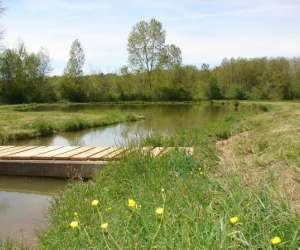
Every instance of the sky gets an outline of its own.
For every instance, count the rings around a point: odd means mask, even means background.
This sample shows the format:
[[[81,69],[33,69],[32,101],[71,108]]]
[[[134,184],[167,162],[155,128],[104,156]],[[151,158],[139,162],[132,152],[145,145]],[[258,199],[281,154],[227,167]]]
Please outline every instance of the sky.
[[[86,57],[86,64],[84,69],[86,73],[105,72],[118,72],[120,67],[127,64],[127,38],[134,25],[141,20],[148,20],[155,18],[162,22],[163,26],[167,33],[166,40],[180,47],[182,51],[183,63],[199,66],[203,63],[207,63],[212,67],[220,64],[225,57],[273,57],[282,56],[289,57],[300,56],[300,0],[142,0],[2,0],[3,4],[6,9],[5,13],[0,20],[4,33],[3,45],[8,48],[16,47],[19,41],[23,41],[29,52],[37,52],[42,48],[46,48],[51,58],[52,74],[62,74],[68,59],[70,47],[73,40],[77,38],[81,41]]]

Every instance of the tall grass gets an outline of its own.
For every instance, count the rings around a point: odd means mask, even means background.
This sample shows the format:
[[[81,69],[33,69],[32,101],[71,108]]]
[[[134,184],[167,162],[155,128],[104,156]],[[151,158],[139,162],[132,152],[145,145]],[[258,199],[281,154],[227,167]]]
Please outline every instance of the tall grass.
[[[41,242],[40,249],[271,249],[271,238],[278,235],[284,240],[283,249],[293,249],[300,244],[298,217],[292,212],[287,204],[281,200],[272,200],[267,186],[257,189],[248,189],[241,190],[241,184],[238,177],[230,180],[227,189],[211,177],[201,163],[179,152],[174,152],[166,156],[155,159],[149,156],[133,155],[122,161],[111,165],[98,174],[93,182],[85,183],[78,183],[69,188],[64,195],[55,201],[51,215],[51,226],[47,232],[41,236]],[[137,203],[137,208],[128,208],[128,199],[134,199]],[[232,225],[229,220],[233,216],[237,216],[241,219],[238,224]],[[160,207],[164,208],[164,213],[162,217],[156,215],[155,210]],[[79,228],[71,229],[69,225],[74,220],[79,222]],[[97,198],[100,202],[99,207],[91,207],[91,201]],[[108,229],[104,231],[99,226],[104,223],[108,223]]]
[[[271,239],[276,236],[280,237],[283,241],[278,247],[282,249],[297,249],[300,243],[299,226],[299,216],[293,212],[288,202],[279,196],[274,199],[274,188],[266,181],[255,187],[244,187],[240,176],[234,174],[231,178],[221,181],[212,174],[218,167],[219,158],[215,143],[221,134],[232,134],[250,129],[251,125],[235,126],[246,118],[246,114],[237,114],[217,124],[213,124],[206,130],[185,131],[173,137],[161,137],[157,135],[146,140],[147,144],[179,146],[186,145],[194,145],[196,150],[194,156],[188,156],[179,151],[175,151],[156,159],[141,153],[135,153],[118,162],[112,163],[100,172],[93,181],[86,183],[78,183],[69,187],[63,195],[54,201],[51,213],[50,227],[48,231],[41,235],[39,249],[273,249]],[[128,207],[128,199],[133,199],[138,205],[133,208]],[[79,228],[71,229],[69,225],[73,221],[79,222]],[[240,221],[233,225],[229,219],[236,215]],[[165,208],[162,216],[156,214],[156,208]],[[101,201],[97,207],[92,207],[91,202],[95,199]],[[102,223],[108,223],[107,229],[101,229]]]

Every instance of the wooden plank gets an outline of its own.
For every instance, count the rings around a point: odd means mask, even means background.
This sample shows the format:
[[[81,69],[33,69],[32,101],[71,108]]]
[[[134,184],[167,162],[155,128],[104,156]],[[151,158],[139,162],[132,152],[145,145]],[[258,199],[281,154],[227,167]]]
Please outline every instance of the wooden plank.
[[[37,146],[23,146],[21,147],[15,147],[4,151],[0,151],[0,157],[3,158],[9,155],[14,154],[20,152],[26,151],[34,148],[37,148]]]
[[[98,147],[94,148],[90,150],[76,155],[72,157],[72,160],[81,161],[88,160],[88,158],[92,156],[102,152],[110,148],[108,147]]]
[[[92,156],[88,158],[88,160],[95,161],[103,159],[103,157],[104,157],[109,154],[117,150],[117,148],[111,147],[106,150]]]
[[[5,152],[7,152],[20,149],[26,147],[24,146],[14,146],[16,147],[8,148],[4,149],[0,151],[1,154]]]
[[[47,147],[43,146],[39,146],[39,148],[37,145],[37,147],[24,151],[15,152],[10,154],[3,157],[5,159],[14,159],[14,156],[18,156],[20,154],[26,154],[28,152],[33,152],[31,151],[42,149]]]
[[[160,155],[165,149],[164,147],[155,147],[155,148],[151,150],[150,154],[152,155],[150,156],[156,157]]]
[[[106,155],[101,158],[103,160],[111,160],[115,159],[121,155],[122,155],[128,150],[125,148],[121,149],[118,149],[109,154]]]
[[[73,150],[79,148],[78,146],[65,146],[65,147],[49,152],[37,155],[32,157],[33,159],[40,160],[49,160],[53,159],[54,156],[59,155],[63,153],[65,153]]]
[[[9,158],[14,159],[31,159],[35,156],[39,155],[40,154],[47,153],[61,148],[64,146],[49,146],[47,147],[43,146],[31,150],[19,153],[13,154],[14,155],[9,155]]]
[[[15,146],[0,146],[0,151],[3,151],[14,147]]]
[[[95,147],[80,147],[78,148],[68,152],[57,155],[56,154],[53,158],[56,160],[66,160],[71,159],[72,161],[72,157],[78,154],[85,152],[94,148]]]

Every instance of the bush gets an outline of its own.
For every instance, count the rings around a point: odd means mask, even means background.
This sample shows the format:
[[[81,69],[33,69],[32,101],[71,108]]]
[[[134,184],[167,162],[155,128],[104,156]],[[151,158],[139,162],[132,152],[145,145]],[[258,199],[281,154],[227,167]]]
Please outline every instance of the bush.
[[[33,127],[37,132],[39,137],[40,136],[50,136],[56,133],[56,129],[54,125],[54,124],[48,122],[50,121],[41,120],[37,120],[39,121],[35,121],[32,125],[32,129]]]

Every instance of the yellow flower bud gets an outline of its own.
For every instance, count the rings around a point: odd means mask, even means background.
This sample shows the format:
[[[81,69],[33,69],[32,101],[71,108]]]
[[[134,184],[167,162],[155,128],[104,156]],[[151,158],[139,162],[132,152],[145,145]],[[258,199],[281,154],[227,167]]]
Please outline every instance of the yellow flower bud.
[[[98,206],[99,202],[99,200],[93,200],[91,204],[94,208],[95,207]]]
[[[275,237],[271,239],[272,246],[273,245],[279,245],[282,241],[282,239],[280,237],[276,236]]]
[[[235,216],[231,218],[230,219],[230,223],[234,225],[235,224],[239,222],[239,217]]]
[[[135,200],[131,199],[129,199],[128,202],[128,207],[133,208],[137,208],[137,205]]]
[[[156,215],[161,216],[164,214],[164,208],[159,207],[158,209],[157,207],[156,211],[155,209]]]
[[[79,222],[77,221],[73,221],[70,223],[70,227],[73,229],[75,229],[79,227]]]
[[[101,226],[102,231],[103,230],[107,230],[108,226],[108,223],[102,223]]]

